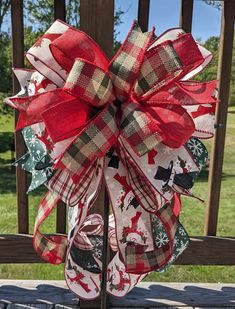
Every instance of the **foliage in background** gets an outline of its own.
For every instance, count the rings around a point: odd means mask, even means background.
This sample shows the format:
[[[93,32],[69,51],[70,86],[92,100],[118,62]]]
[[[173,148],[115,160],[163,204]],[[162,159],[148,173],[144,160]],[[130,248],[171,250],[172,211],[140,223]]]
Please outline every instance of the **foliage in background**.
[[[218,59],[219,57],[219,46],[220,42],[219,37],[211,36],[213,37],[208,38],[206,42],[203,44],[207,49],[213,53],[213,59],[209,66],[198,76],[198,80],[203,81],[211,80],[217,78]],[[233,55],[232,59],[231,76],[230,87],[229,104],[231,105],[235,105],[235,43],[233,46]],[[235,41],[235,34],[234,36],[234,43]]]
[[[27,51],[35,42],[50,26],[53,22],[54,18],[54,0],[24,0],[24,6],[25,20],[24,37],[25,51]],[[0,0],[0,49],[1,53],[0,62],[0,92],[9,92],[11,89],[12,77],[12,73],[11,69],[12,65],[11,52],[11,38],[9,33],[4,33],[1,31],[3,22],[7,18],[10,8],[10,0]],[[79,29],[79,22],[80,0],[66,0],[66,19],[69,24]],[[119,8],[115,8],[114,25],[114,53],[119,48],[122,43],[118,41],[117,37],[119,33],[118,27],[122,22],[122,18],[125,12]],[[3,109],[0,105],[0,114]],[[29,65],[26,61],[25,65],[28,67]]]
[[[203,0],[206,4],[210,5],[220,10],[221,10],[222,6],[222,1],[221,0],[217,1],[219,0]]]
[[[0,33],[1,31],[4,20],[9,13],[10,8],[11,0],[0,0]]]
[[[48,29],[53,22],[54,18],[54,0],[25,0],[25,10],[28,19],[27,22],[35,27],[34,30],[38,30],[37,31],[42,34],[46,29]],[[80,4],[80,0],[66,0],[66,19],[69,24],[75,27],[79,27],[79,18]]]

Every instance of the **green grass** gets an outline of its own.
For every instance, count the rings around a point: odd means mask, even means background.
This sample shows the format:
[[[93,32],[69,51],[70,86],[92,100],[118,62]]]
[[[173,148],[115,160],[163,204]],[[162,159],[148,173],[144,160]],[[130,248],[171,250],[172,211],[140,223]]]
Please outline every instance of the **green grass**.
[[[13,171],[11,171],[11,155],[8,144],[13,137],[13,117],[7,118],[5,116],[0,117],[0,210],[1,214],[0,223],[0,234],[17,232],[16,221],[17,223],[17,215],[15,189],[15,176]],[[235,236],[235,107],[229,107],[225,152],[223,170],[222,185],[218,226],[218,236]],[[235,267],[229,266],[173,266],[166,272],[161,274],[153,272],[145,279],[149,281],[188,282],[231,282],[235,283]],[[190,235],[194,236],[203,235],[204,223],[204,216],[206,208],[208,186],[207,183],[208,171],[204,170],[194,188],[194,193],[205,200],[204,204],[195,199],[183,197],[182,199],[183,205],[181,217],[181,221]],[[5,264],[0,266],[0,279],[63,279],[63,265],[59,266],[55,266],[46,264]],[[37,206],[43,194],[43,190],[31,193],[29,198],[30,202],[30,232],[32,232]],[[55,232],[55,215],[53,214],[48,220],[44,229],[48,232]],[[210,141],[206,142],[208,148],[210,148]],[[221,260],[223,257],[223,252],[221,252]]]

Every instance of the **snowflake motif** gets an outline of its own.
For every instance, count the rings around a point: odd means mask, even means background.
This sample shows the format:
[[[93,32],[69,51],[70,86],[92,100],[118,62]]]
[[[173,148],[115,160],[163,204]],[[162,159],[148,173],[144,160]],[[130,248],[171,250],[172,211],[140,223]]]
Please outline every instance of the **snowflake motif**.
[[[181,236],[185,236],[186,235],[185,230],[181,227],[180,226],[178,231]]]
[[[169,240],[166,233],[162,232],[159,232],[155,239],[156,243],[158,247],[162,247],[163,246],[169,242]]]
[[[103,241],[102,238],[96,237],[94,238],[90,238],[90,240],[92,244],[95,248],[97,248],[103,245]]]
[[[41,160],[44,154],[45,153],[41,153],[40,150],[36,150],[38,151],[34,152],[33,161],[38,162]]]
[[[28,140],[29,146],[35,147],[36,144],[38,144],[38,141],[34,135],[33,137]]]
[[[174,246],[179,246],[180,245],[180,241],[179,238],[175,238],[174,241]]]
[[[101,249],[95,248],[94,251],[94,255],[95,257],[100,259],[102,257],[102,253]]]
[[[187,145],[190,150],[192,151],[193,155],[197,156],[201,156],[203,152],[203,149],[200,142],[199,141],[195,139],[190,139],[192,140],[188,141]]]
[[[183,253],[184,250],[187,249],[188,245],[188,241],[187,243],[185,243],[182,241],[180,241],[180,247],[176,248],[177,253],[179,254]]]

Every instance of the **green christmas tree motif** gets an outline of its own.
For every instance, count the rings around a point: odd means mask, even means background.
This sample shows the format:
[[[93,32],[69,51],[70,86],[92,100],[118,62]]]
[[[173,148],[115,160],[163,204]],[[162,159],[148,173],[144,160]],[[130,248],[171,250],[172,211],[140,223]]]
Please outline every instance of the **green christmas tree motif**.
[[[51,178],[54,172],[52,162],[46,150],[43,146],[41,142],[35,135],[31,127],[27,127],[22,130],[23,136],[28,149],[28,152],[19,159],[13,164],[16,166],[20,166],[24,170],[32,174],[32,178],[30,186],[28,192],[32,191],[38,187],[43,184]]]

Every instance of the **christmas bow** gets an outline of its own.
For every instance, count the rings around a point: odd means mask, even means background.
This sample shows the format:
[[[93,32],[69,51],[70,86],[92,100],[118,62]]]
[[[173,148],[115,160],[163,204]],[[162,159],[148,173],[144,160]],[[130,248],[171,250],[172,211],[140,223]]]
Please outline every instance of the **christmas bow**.
[[[45,260],[54,264],[61,263],[66,256],[65,277],[70,288],[82,298],[92,299],[99,296],[102,264],[103,222],[99,214],[90,215],[90,211],[99,193],[102,180],[104,179],[114,214],[110,217],[109,243],[114,255],[107,268],[107,292],[117,296],[123,296],[142,278],[152,270],[160,271],[169,266],[188,245],[189,239],[178,218],[181,206],[180,194],[193,196],[191,189],[196,177],[207,160],[207,151],[199,139],[213,136],[213,115],[215,107],[215,81],[201,83],[189,79],[201,71],[212,59],[211,53],[196,43],[190,34],[186,34],[180,29],[172,29],[154,40],[154,31],[143,33],[135,21],[132,26],[123,44],[111,61],[90,37],[60,21],[56,21],[25,55],[35,70],[15,70],[22,87],[21,93],[4,101],[20,111],[17,129],[23,130],[29,151],[26,157],[16,162],[33,174],[31,189],[44,182],[49,190],[39,206],[34,235],[34,247]],[[68,239],[58,235],[48,238],[40,232],[40,226],[57,204],[59,198],[69,206],[69,226]],[[50,168],[50,174],[45,172]]]

